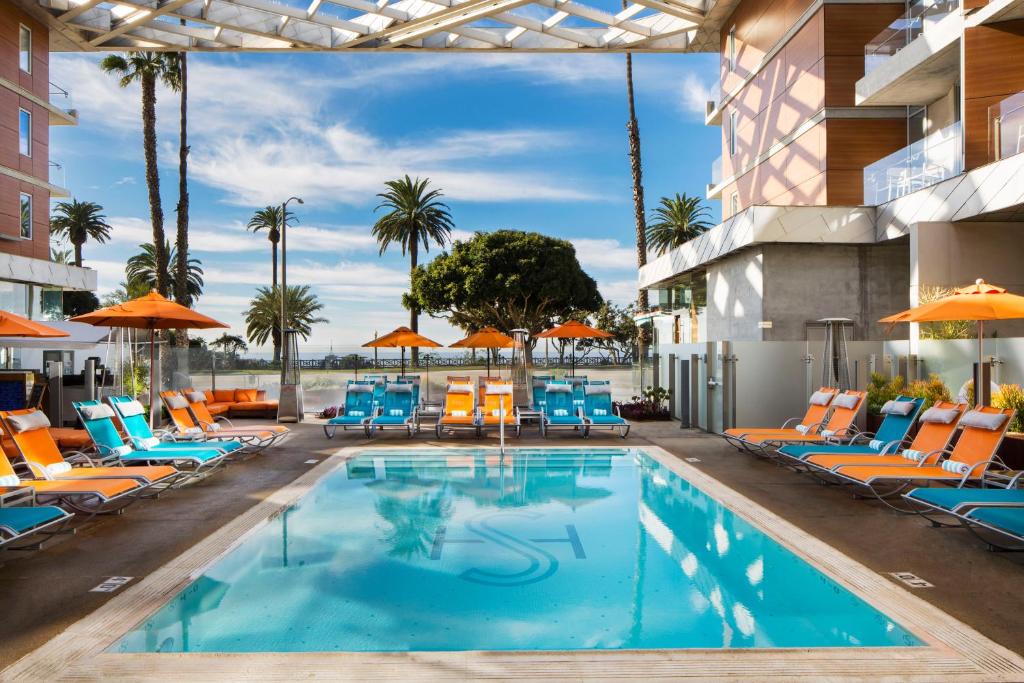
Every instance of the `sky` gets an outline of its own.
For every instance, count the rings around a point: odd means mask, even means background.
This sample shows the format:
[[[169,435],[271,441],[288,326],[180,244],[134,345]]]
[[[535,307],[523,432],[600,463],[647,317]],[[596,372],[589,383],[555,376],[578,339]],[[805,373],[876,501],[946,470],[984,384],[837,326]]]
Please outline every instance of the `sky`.
[[[408,286],[408,262],[398,249],[381,256],[370,232],[384,182],[405,175],[428,177],[444,194],[457,228],[452,237],[463,240],[475,232],[506,228],[535,231],[572,241],[583,268],[595,278],[603,297],[621,305],[635,298],[636,269],[623,56],[602,54],[193,54],[189,56],[190,254],[202,261],[206,286],[196,309],[232,325],[231,333],[244,335],[244,312],[257,287],[271,283],[270,242],[244,228],[254,210],[297,195],[306,203],[292,206],[299,223],[288,232],[288,284],[310,284],[322,302],[328,323],[315,326],[306,348],[347,350],[409,321],[399,299]],[[77,127],[51,127],[51,160],[65,165],[66,183],[75,198],[99,203],[113,228],[110,242],[84,246],[84,265],[98,270],[100,297],[124,281],[124,262],[152,237],[146,193],[138,86],[121,89],[115,78],[99,70],[100,54],[53,54],[50,80],[70,90],[81,121]],[[713,159],[720,154],[720,129],[703,125],[704,104],[716,80],[716,55],[635,55],[634,74],[648,212],[664,196],[680,192],[703,196]],[[166,232],[173,242],[177,196],[178,97],[164,87],[158,90],[158,148]],[[445,345],[461,337],[459,331],[423,315],[419,330]],[[434,248],[420,260],[433,258],[440,250]]]

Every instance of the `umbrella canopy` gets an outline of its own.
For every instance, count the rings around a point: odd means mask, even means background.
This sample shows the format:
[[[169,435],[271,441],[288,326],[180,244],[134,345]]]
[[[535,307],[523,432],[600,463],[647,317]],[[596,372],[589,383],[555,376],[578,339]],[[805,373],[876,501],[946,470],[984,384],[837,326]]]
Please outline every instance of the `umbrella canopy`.
[[[195,329],[228,328],[229,326],[167,299],[154,290],[148,294],[133,300],[104,308],[72,318],[72,321],[101,326],[147,329],[151,331],[150,358],[151,374],[155,364],[155,329]],[[154,423],[155,407],[155,391],[154,382],[150,380],[150,426]]]
[[[978,357],[979,369],[983,363],[984,320],[1000,320],[1024,318],[1024,297],[1010,293],[1004,288],[989,284],[978,278],[974,284],[957,289],[950,295],[881,319],[879,322],[888,323],[937,322],[941,321],[962,320],[976,321],[978,325]],[[983,392],[980,388],[976,393],[976,400],[980,403]]]
[[[509,348],[514,346],[514,340],[510,337],[492,327],[484,327],[469,336],[450,345],[453,348],[483,348],[487,349],[504,348]],[[490,376],[490,355],[488,352],[487,357],[487,375]]]
[[[579,321],[573,320],[569,320],[561,325],[546,331],[540,333],[535,337],[540,338],[580,339],[583,338],[609,338],[615,336],[608,332],[591,327]],[[571,360],[571,373],[574,377],[575,371],[575,340],[572,345]]]
[[[363,347],[382,348],[401,348],[401,355],[402,375],[405,375],[405,348],[418,347],[434,348],[441,347],[440,344],[413,331],[407,327],[402,326],[387,334],[362,345]]]
[[[70,336],[68,332],[53,328],[12,313],[0,310],[0,336],[15,337],[48,338],[65,337]]]

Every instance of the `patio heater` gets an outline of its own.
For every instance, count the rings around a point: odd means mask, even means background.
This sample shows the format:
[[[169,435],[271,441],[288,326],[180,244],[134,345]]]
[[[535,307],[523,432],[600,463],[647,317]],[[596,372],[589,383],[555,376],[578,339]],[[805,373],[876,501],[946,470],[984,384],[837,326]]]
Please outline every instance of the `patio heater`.
[[[300,363],[298,353],[298,331],[294,329],[286,329],[282,342],[281,373],[281,382],[277,422],[301,422],[303,418],[303,397],[301,383]]]
[[[511,366],[511,377],[513,384],[513,405],[526,406],[530,404],[531,365],[527,358],[528,329],[514,329],[510,331],[513,339]]]
[[[824,351],[822,357],[822,386],[835,387],[841,392],[852,388],[849,365],[849,359],[846,335],[846,327],[852,324],[853,320],[846,318],[825,318],[817,321],[825,325],[825,332]]]

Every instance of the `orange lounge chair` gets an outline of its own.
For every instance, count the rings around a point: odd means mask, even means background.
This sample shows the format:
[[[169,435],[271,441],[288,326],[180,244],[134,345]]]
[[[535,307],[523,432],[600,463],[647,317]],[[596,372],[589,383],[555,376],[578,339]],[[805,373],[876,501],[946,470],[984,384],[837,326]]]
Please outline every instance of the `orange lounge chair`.
[[[475,391],[472,383],[457,382],[448,384],[445,396],[443,411],[438,420],[435,430],[436,436],[440,439],[445,431],[466,430],[471,430],[475,433],[480,433],[476,413]]]
[[[271,445],[290,433],[290,429],[282,425],[266,424],[257,424],[244,427],[237,427],[224,415],[214,416],[207,406],[205,393],[190,389],[186,389],[182,394],[187,401],[197,424],[207,433],[228,434],[244,440],[243,437],[250,436],[265,440],[269,438]],[[227,427],[222,426],[218,420],[222,421],[228,425]]]
[[[136,500],[147,487],[132,479],[86,479],[52,480],[22,479],[17,473],[6,455],[0,454],[0,487],[9,488],[29,487],[33,489],[37,500],[43,505],[54,502],[91,515],[107,512],[114,512],[122,509]]]
[[[174,427],[171,431],[175,437],[182,440],[203,442],[203,441],[235,443],[234,451],[242,451],[249,452],[263,450],[269,443],[258,435],[245,437],[214,431],[207,431],[194,421],[188,407],[188,401],[178,391],[161,391],[159,395]],[[272,439],[272,433],[263,431],[262,436],[266,439]]]
[[[508,387],[507,392],[511,391],[512,382],[505,380],[497,380],[489,378],[484,385],[485,391],[484,400],[479,412],[479,423],[482,428],[493,427],[499,427],[504,422],[505,427],[513,429],[516,436],[520,435],[521,428],[518,410],[513,404],[511,393],[505,393],[503,399],[501,393],[492,393],[489,387]],[[504,408],[502,412],[502,403]]]
[[[949,402],[937,402],[933,407],[923,413],[919,419],[918,433],[908,447],[894,452],[874,454],[814,454],[804,457],[802,462],[819,470],[833,471],[847,465],[890,466],[906,466],[924,460],[926,464],[933,464],[948,447],[957,427],[966,405]],[[948,422],[944,419],[949,416],[948,411],[954,411],[955,415]]]
[[[948,482],[962,485],[970,481],[981,481],[989,466],[1002,464],[996,457],[996,451],[1013,417],[1014,411],[982,406],[963,414],[960,420],[961,434],[953,449],[929,454],[923,454],[917,465],[888,466],[868,465],[847,465],[831,470],[830,474],[846,483],[868,489],[877,497],[884,498],[900,492],[914,482]]]
[[[11,438],[19,454],[35,476],[49,480],[104,479],[130,479],[148,487],[159,485],[164,488],[176,482],[182,474],[173,467],[165,465],[156,466],[92,465],[93,460],[81,452],[70,454],[68,460],[62,455],[48,428],[49,422],[44,413],[33,409],[0,411],[0,423]],[[105,462],[121,462],[115,456]],[[88,465],[72,466],[74,462],[84,462]]]
[[[781,436],[802,435],[808,433],[817,433],[818,428],[824,421],[833,399],[838,392],[835,388],[823,387],[811,395],[806,413],[802,418],[791,418],[785,421],[780,428],[754,428],[744,427],[728,429],[721,434],[726,440],[740,450],[750,450],[752,443],[749,439],[757,439],[757,443],[764,439],[773,436]]]
[[[850,390],[835,396],[831,403],[832,412],[827,422],[823,425],[812,425],[820,428],[816,433],[806,433],[791,435],[778,435],[755,434],[748,437],[750,443],[757,446],[769,446],[776,447],[788,443],[840,442],[854,437],[858,432],[854,423],[866,397],[866,392]]]

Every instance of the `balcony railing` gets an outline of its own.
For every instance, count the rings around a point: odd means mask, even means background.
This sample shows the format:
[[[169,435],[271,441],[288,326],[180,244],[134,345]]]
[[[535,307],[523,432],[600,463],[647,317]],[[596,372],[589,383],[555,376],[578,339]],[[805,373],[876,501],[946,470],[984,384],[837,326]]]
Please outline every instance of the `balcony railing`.
[[[961,140],[961,124],[960,121],[941,129],[866,167],[864,171],[864,204],[874,206],[887,202],[963,173],[963,156]]]
[[[947,16],[959,10],[960,0],[912,0],[906,12],[870,41],[865,47],[865,74],[869,73],[894,55]]]
[[[66,172],[64,167],[59,163],[51,160],[49,163],[49,172],[48,179],[50,184],[62,188],[66,188]]]
[[[989,127],[989,161],[995,161],[1021,153],[1024,149],[1024,91],[1006,98],[998,103],[989,107],[988,113]]]
[[[74,115],[76,112],[74,108],[70,91],[51,81],[49,84],[49,102],[54,106],[70,114]]]
[[[710,187],[714,187],[720,184],[722,180],[722,156],[719,156],[711,165]]]

